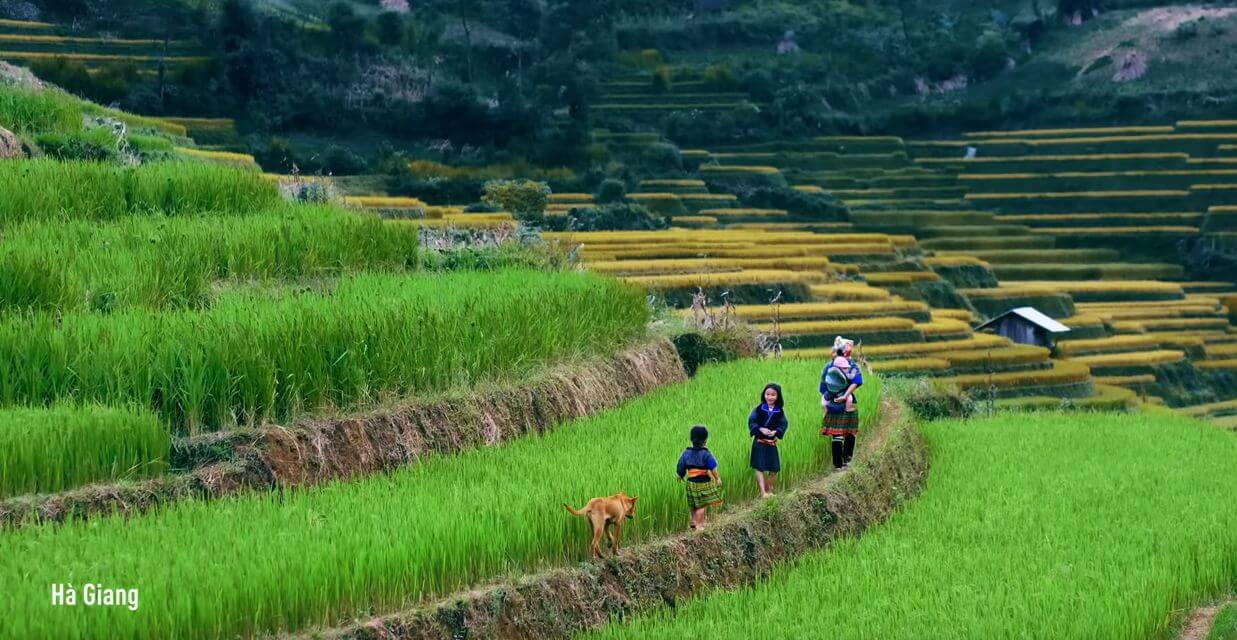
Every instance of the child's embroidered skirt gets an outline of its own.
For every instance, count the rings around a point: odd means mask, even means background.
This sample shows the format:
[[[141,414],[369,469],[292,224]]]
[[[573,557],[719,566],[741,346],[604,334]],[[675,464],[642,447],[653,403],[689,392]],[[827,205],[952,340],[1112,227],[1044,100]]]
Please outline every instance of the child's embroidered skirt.
[[[686,489],[687,501],[690,509],[720,506],[724,503],[721,486],[712,479],[707,482],[686,482]]]

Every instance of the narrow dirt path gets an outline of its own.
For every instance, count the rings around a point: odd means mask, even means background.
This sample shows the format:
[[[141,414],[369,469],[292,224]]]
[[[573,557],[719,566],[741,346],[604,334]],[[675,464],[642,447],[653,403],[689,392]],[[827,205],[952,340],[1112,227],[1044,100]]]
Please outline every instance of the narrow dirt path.
[[[1219,612],[1227,605],[1237,601],[1232,599],[1226,599],[1217,603],[1197,608],[1190,615],[1187,623],[1179,636],[1177,640],[1205,640],[1210,633]]]

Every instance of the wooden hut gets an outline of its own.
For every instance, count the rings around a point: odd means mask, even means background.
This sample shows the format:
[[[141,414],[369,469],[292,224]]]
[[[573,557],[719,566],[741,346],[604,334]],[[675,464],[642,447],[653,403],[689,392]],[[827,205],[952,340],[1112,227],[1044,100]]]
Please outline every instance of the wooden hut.
[[[1053,348],[1054,344],[1054,336],[1071,331],[1068,327],[1032,307],[1018,307],[1010,310],[987,321],[975,328],[976,331],[989,331],[1008,338],[1015,343]]]

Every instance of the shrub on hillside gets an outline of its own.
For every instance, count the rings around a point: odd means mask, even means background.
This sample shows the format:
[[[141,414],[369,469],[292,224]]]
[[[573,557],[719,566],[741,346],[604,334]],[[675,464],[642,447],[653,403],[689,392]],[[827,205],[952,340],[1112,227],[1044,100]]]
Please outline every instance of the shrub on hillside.
[[[887,380],[888,387],[896,397],[901,398],[920,420],[928,421],[955,418],[970,418],[976,413],[977,405],[974,399],[956,385],[932,379],[921,378],[913,380],[905,380],[891,379]]]
[[[289,174],[299,167],[295,153],[288,140],[278,137],[270,137],[264,147],[253,151],[255,159],[263,169],[269,172]]]
[[[642,168],[651,175],[680,175],[683,171],[683,164],[679,148],[672,143],[659,142],[648,145],[642,152],[640,158]]]
[[[1006,67],[1010,58],[1007,44],[1005,39],[1000,33],[993,31],[987,31],[978,40],[974,49],[970,52],[967,64],[970,74],[980,80],[992,78],[1002,72]]]
[[[809,193],[786,187],[760,187],[748,190],[741,190],[736,193],[743,207],[759,209],[783,209],[795,216],[809,217],[820,220],[846,220],[847,208],[831,196],[821,193]]]
[[[544,213],[548,200],[550,189],[545,183],[528,180],[493,180],[485,183],[483,189],[482,202],[500,207],[519,219],[537,219]]]
[[[404,19],[402,15],[394,11],[385,11],[379,14],[375,20],[375,30],[379,42],[386,46],[396,46],[402,43],[404,36]]]
[[[731,142],[740,142],[767,134],[766,125],[759,108],[752,104],[744,103],[729,111],[682,110],[673,112],[664,119],[664,127],[667,137],[681,144],[705,144]]]
[[[704,70],[703,80],[709,88],[719,91],[734,91],[738,84],[737,80],[733,71],[729,65],[725,63],[719,63],[710,66]]]
[[[668,227],[670,221],[665,217],[657,214],[642,205],[627,203],[618,203],[599,206],[588,206],[573,208],[565,216],[545,217],[539,221],[540,225],[550,231],[639,231],[660,230]]]
[[[357,175],[365,172],[367,168],[366,161],[350,149],[337,145],[330,145],[322,154],[316,168],[325,173],[336,175]]]
[[[657,93],[669,93],[672,89],[673,84],[672,79],[672,73],[669,67],[665,66],[659,66],[652,75],[651,85],[652,90]]]
[[[605,179],[600,185],[595,196],[596,203],[605,204],[617,203],[623,201],[626,197],[626,185],[621,180],[613,179]]]
[[[758,350],[755,338],[747,327],[735,326],[730,328],[693,331],[674,336],[673,342],[689,376],[694,376],[701,365],[720,363],[758,355]]]
[[[779,128],[783,133],[791,135],[810,135],[825,131],[831,121],[833,111],[818,88],[806,84],[801,83],[782,88],[775,92],[770,111]]]
[[[116,136],[107,128],[99,127],[80,132],[67,134],[49,133],[39,135],[36,139],[36,143],[46,154],[59,160],[80,160],[102,162],[119,162],[121,158],[119,142]]]

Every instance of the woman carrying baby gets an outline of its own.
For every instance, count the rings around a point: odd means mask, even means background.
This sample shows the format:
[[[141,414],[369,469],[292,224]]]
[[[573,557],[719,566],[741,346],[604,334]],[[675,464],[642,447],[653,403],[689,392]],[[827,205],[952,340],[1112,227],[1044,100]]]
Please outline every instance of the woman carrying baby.
[[[854,342],[839,336],[835,340],[831,359],[823,370],[819,389],[822,396],[822,406],[824,414],[821,434],[831,439],[832,460],[835,468],[842,469],[848,466],[853,457],[856,437],[859,430],[860,420],[855,390],[863,384],[862,372],[852,358]]]

